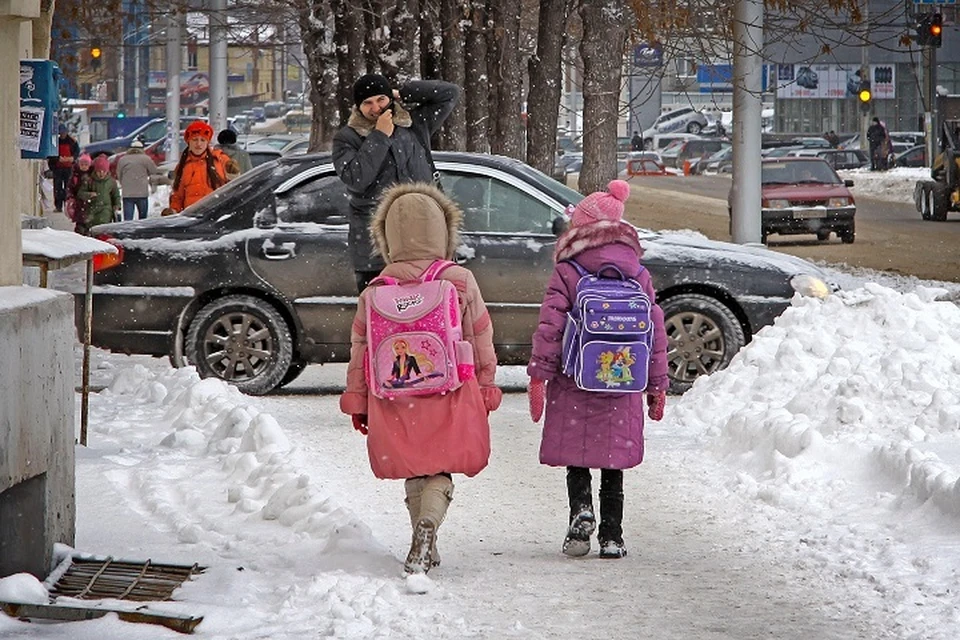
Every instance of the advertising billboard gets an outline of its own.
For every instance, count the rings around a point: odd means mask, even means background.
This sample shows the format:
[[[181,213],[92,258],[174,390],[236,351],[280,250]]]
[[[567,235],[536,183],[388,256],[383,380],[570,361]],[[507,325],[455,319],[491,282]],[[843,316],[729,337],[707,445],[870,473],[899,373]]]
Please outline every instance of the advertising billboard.
[[[781,99],[810,98],[843,99],[856,96],[859,90],[861,79],[861,65],[819,64],[778,64],[776,68],[777,97]],[[892,99],[896,97],[896,67],[892,64],[871,64],[869,68],[872,94],[874,99]]]

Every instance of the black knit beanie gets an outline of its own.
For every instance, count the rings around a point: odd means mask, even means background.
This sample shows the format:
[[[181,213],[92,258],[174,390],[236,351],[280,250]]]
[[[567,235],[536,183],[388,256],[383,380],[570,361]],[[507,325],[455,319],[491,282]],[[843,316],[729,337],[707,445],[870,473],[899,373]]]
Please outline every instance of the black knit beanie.
[[[236,144],[238,139],[236,134],[233,130],[229,129],[225,129],[220,131],[217,138],[218,143],[223,144]]]
[[[392,96],[392,90],[388,81],[385,77],[379,74],[366,74],[358,79],[355,83],[353,89],[354,102],[357,107],[365,100],[371,97],[381,95]]]

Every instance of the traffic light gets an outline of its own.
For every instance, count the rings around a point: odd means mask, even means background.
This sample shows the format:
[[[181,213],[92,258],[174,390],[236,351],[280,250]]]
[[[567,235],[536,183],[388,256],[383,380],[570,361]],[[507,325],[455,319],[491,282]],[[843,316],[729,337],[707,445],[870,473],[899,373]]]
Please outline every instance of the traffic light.
[[[98,70],[101,62],[102,52],[99,41],[94,41],[90,48],[91,70]]]
[[[123,109],[119,109],[116,116],[119,119],[124,119],[126,116],[125,112]]]
[[[916,41],[919,46],[940,47],[942,42],[943,18],[942,14],[938,13],[923,13],[918,15],[916,29]]]
[[[861,113],[868,114],[871,112],[871,106],[872,94],[870,81],[861,81],[859,90],[857,95],[859,100]]]

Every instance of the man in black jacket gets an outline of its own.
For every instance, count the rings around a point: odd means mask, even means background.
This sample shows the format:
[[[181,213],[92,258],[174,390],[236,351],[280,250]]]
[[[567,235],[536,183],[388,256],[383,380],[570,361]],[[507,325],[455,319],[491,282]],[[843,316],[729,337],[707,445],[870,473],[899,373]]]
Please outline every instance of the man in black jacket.
[[[398,90],[391,88],[387,79],[380,74],[367,74],[358,79],[353,88],[355,107],[346,125],[334,136],[332,153],[335,171],[346,186],[350,198],[349,245],[359,292],[363,290],[372,278],[377,276],[385,264],[381,257],[373,256],[368,226],[381,192],[394,184],[406,182],[434,182],[434,170],[429,147],[431,135],[438,130],[455,106],[461,91],[456,85],[441,81],[410,81]]]
[[[58,155],[48,158],[48,166],[52,174],[55,208],[57,212],[61,211],[67,196],[67,186],[73,171],[74,163],[79,156],[80,150],[78,142],[69,132],[66,126],[60,124],[58,143]]]
[[[882,159],[882,146],[885,141],[886,135],[885,129],[880,122],[879,118],[874,117],[872,122],[867,131],[867,138],[869,146],[871,162],[871,170],[880,170],[885,168],[885,159]]]

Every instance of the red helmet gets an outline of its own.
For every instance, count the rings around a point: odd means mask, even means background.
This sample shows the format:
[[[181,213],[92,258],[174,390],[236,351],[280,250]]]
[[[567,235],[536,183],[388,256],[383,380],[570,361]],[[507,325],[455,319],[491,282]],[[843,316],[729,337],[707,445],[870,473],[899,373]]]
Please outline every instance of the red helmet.
[[[188,142],[193,137],[198,135],[203,137],[210,141],[213,137],[213,130],[211,126],[205,122],[197,120],[191,123],[184,131],[184,140]]]

